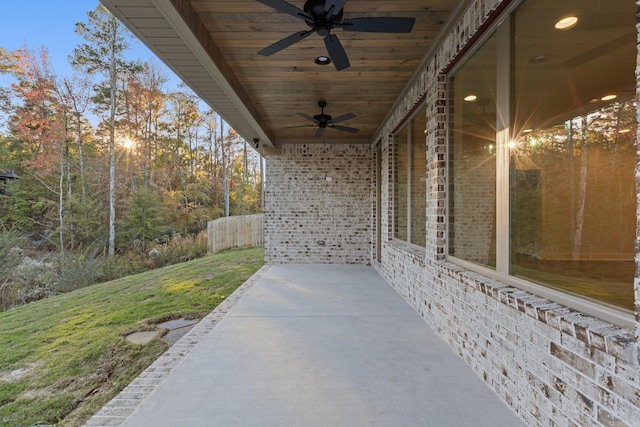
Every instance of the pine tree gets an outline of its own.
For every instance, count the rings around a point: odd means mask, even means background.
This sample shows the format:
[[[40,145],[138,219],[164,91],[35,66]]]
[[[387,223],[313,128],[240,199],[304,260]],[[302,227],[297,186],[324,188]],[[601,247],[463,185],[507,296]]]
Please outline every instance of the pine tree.
[[[128,48],[132,36],[120,22],[103,6],[99,5],[95,11],[88,12],[88,22],[76,23],[76,32],[84,37],[87,42],[74,49],[72,64],[90,74],[100,73],[108,78],[107,88],[110,94],[109,139],[109,230],[108,253],[111,257],[115,252],[116,189],[115,156],[115,136],[118,84],[128,74],[138,71],[140,67],[136,62],[125,60],[124,53]]]

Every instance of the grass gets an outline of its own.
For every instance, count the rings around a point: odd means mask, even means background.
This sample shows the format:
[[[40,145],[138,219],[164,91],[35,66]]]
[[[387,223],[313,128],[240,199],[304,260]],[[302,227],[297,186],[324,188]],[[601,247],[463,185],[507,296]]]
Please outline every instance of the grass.
[[[263,248],[245,248],[230,250],[195,260],[93,286],[40,301],[0,313],[0,426],[29,426],[39,423],[56,425],[61,419],[65,426],[80,425],[96,412],[167,349],[167,344],[159,337],[144,345],[131,344],[124,338],[130,332],[153,329],[156,323],[182,317],[194,319],[204,317],[263,265]]]

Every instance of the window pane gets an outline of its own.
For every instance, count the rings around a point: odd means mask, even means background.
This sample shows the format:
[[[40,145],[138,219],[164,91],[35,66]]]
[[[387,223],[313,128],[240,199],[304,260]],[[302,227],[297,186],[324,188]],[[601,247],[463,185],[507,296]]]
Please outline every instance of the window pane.
[[[424,247],[426,244],[426,138],[425,134],[426,124],[426,108],[422,108],[416,115],[412,121],[412,157],[411,180],[411,243]]]
[[[408,224],[407,220],[408,196],[408,181],[409,165],[408,150],[407,131],[405,127],[401,132],[395,135],[394,144],[394,238],[406,241],[408,237],[407,230]]]
[[[494,35],[451,77],[449,84],[450,91],[449,98],[450,133],[449,162],[449,254],[468,261],[495,268],[496,180],[496,109],[495,105],[496,81],[496,44]]]
[[[635,5],[633,0],[616,0],[603,8],[600,0],[586,0],[563,2],[580,19],[575,27],[565,30],[554,29],[555,20],[564,17],[556,0],[527,1],[515,12],[512,102],[513,132],[515,144],[511,150],[511,246],[510,250],[511,274],[563,290],[629,309],[633,309],[634,241],[636,231],[635,154],[636,119],[634,105],[636,48],[635,37]],[[616,96],[611,100],[601,100],[606,95]]]

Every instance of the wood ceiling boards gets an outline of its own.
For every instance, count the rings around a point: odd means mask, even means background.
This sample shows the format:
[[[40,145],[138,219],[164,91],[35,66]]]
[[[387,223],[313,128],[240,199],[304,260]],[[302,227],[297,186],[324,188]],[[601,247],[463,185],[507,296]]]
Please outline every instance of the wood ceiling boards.
[[[350,32],[335,28],[332,32],[340,38],[351,63],[350,68],[337,72],[332,64],[321,66],[314,63],[316,57],[327,54],[322,37],[315,34],[269,57],[258,55],[259,50],[298,31],[310,29],[303,20],[275,10],[254,0],[102,0],[104,4],[147,44],[203,98],[246,138],[261,136],[245,130],[242,120],[253,122],[250,127],[261,127],[262,137],[275,144],[287,143],[338,142],[368,143],[412,76],[434,38],[459,0],[433,0],[419,1],[397,0],[349,0],[344,7],[344,18],[379,16],[412,17],[416,19],[413,32],[406,34]],[[295,113],[302,113],[312,116],[321,112],[317,102],[324,98],[328,104],[324,112],[334,117],[351,112],[358,117],[339,124],[360,129],[356,134],[327,129],[320,138],[314,138],[314,127],[299,127],[311,123]],[[184,22],[229,85],[220,89],[224,92],[231,88],[236,94],[230,96],[213,93],[208,74],[212,70],[206,66],[204,55],[190,53],[197,50],[187,42],[185,47],[175,40],[176,33],[181,39],[188,39],[183,30]],[[234,108],[240,110],[240,119],[230,116]],[[302,9],[305,1],[293,0],[292,4]],[[176,8],[184,20],[181,24],[175,20]],[[169,25],[163,24],[162,16]]]

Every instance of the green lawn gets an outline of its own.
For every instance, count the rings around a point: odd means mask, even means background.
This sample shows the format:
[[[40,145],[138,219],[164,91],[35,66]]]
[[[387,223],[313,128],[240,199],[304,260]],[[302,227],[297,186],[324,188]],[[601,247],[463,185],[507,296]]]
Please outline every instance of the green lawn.
[[[0,313],[0,426],[28,426],[38,423],[56,424],[58,420],[63,420],[65,426],[80,425],[96,412],[167,349],[167,344],[159,338],[145,345],[134,345],[125,340],[124,335],[137,330],[148,330],[161,321],[183,317],[200,318],[206,315],[263,265],[263,248],[246,248],[230,250],[192,261],[163,268],[82,289]]]

